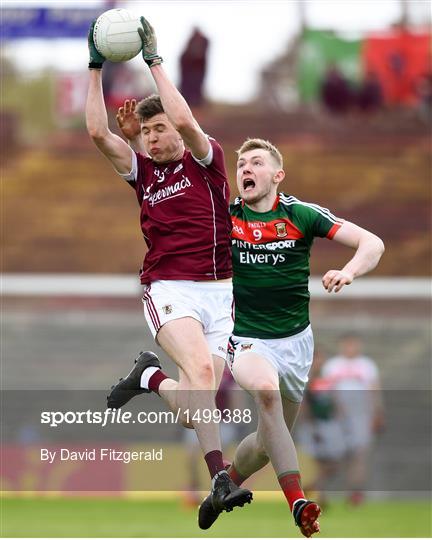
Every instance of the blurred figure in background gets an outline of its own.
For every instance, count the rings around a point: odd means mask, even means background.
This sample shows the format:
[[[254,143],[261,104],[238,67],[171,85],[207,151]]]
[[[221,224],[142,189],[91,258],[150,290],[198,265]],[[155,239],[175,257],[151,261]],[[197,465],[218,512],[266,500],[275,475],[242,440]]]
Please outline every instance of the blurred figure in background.
[[[417,106],[418,114],[421,120],[429,126],[432,118],[432,71],[424,73],[417,82],[416,87],[416,93],[418,101]]]
[[[388,68],[388,76],[392,83],[393,94],[392,98],[395,106],[403,106],[406,102],[411,92],[410,86],[408,82],[407,72],[408,64],[408,60],[402,50],[395,50],[390,53],[387,58]]]
[[[337,66],[333,64],[329,66],[324,76],[321,86],[321,99],[324,106],[331,114],[344,114],[348,112],[352,105],[353,101],[353,94],[349,82]]]
[[[381,83],[375,72],[369,70],[365,75],[365,76],[358,90],[357,97],[357,105],[361,112],[366,113],[374,113],[381,109],[383,105],[383,95]]]
[[[180,70],[181,74],[180,91],[191,107],[200,107],[203,103],[203,85],[205,77],[207,64],[207,56],[209,41],[205,35],[197,28],[194,28],[185,49],[180,58]]]
[[[383,407],[378,367],[372,359],[362,353],[362,342],[356,334],[347,334],[340,339],[339,354],[329,359],[322,367],[321,373],[325,380],[328,388],[332,388],[337,410],[337,417],[340,428],[340,435],[335,435],[333,443],[336,449],[339,444],[338,438],[342,437],[345,448],[344,470],[346,475],[347,487],[350,492],[348,500],[353,504],[359,504],[363,501],[369,466],[371,446],[374,438],[374,434],[382,430],[384,425]]]
[[[117,112],[118,109],[130,95],[138,95],[143,94],[146,96],[151,94],[153,89],[150,81],[141,76],[139,81],[134,70],[130,68],[127,62],[121,62],[115,63],[111,62],[107,62],[103,70],[103,83],[105,100],[106,106],[108,110]]]

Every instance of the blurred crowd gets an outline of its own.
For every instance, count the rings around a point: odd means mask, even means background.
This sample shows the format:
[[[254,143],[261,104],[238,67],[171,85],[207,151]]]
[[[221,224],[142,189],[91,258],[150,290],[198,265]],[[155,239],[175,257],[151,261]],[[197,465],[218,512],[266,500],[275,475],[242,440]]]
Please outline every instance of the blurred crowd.
[[[383,109],[386,105],[382,84],[377,74],[372,70],[366,72],[362,80],[357,84],[351,82],[343,73],[336,64],[332,64],[328,68],[321,82],[320,96],[323,107],[329,112],[336,115],[342,115],[354,111],[359,111],[366,114],[375,113]],[[418,112],[420,117],[426,121],[431,119],[432,105],[432,71],[423,74],[415,81],[413,91],[415,98],[413,106]],[[405,96],[399,92],[393,103],[393,107],[402,106],[406,103]],[[400,62],[395,58],[394,67],[395,77],[402,77]]]

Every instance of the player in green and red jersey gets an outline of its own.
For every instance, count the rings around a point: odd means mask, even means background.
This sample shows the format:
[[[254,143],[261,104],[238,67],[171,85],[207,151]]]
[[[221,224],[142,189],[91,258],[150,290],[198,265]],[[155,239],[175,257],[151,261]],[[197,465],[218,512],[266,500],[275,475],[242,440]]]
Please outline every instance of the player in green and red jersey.
[[[384,250],[383,242],[375,235],[352,223],[337,218],[326,209],[278,192],[278,187],[285,176],[281,154],[270,142],[259,139],[246,140],[238,152],[237,181],[240,197],[230,206],[233,224],[232,243],[234,277],[235,319],[234,331],[228,347],[228,362],[236,382],[253,396],[258,412],[258,430],[246,437],[238,446],[233,463],[228,471],[234,482],[238,485],[270,461],[298,526],[306,538],[319,531],[318,517],[321,511],[316,503],[306,500],[301,485],[297,455],[290,432],[298,412],[313,356],[313,337],[309,319],[309,263],[310,251],[315,237],[325,237],[355,249],[354,255],[342,269],[330,269],[322,278],[324,288],[329,292],[338,292],[356,278],[375,268]],[[206,529],[211,526],[220,514],[211,506],[211,500],[208,496],[201,505],[199,512],[199,526]]]

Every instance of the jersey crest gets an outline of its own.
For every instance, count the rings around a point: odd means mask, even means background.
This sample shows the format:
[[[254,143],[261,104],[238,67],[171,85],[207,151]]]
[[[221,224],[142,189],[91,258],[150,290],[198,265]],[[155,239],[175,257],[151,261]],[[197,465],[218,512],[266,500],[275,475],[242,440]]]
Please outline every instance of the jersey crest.
[[[303,237],[303,233],[287,218],[281,218],[266,222],[260,221],[247,221],[232,215],[233,229],[232,238],[245,241],[254,244],[271,242],[279,238],[291,240],[297,240]]]
[[[278,222],[280,223],[275,223],[276,232],[276,236],[279,238],[285,238],[288,234],[285,222]]]

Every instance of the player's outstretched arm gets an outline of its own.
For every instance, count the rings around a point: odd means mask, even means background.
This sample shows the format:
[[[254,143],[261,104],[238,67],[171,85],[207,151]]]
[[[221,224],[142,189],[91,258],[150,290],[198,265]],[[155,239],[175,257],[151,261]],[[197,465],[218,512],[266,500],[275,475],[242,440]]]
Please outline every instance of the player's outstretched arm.
[[[143,17],[141,17],[142,28],[137,29],[140,35],[143,43],[143,47],[142,52],[144,60],[147,64],[156,83],[163,107],[170,121],[181,135],[186,145],[188,146],[195,158],[202,159],[206,157],[210,149],[210,144],[206,136],[193,116],[189,106],[174,84],[170,81],[161,64],[163,59],[157,54],[157,42],[154,30],[148,21]]]
[[[329,292],[338,292],[342,289],[344,285],[349,285],[356,278],[374,269],[377,265],[385,249],[382,241],[379,237],[368,231],[352,223],[345,221],[332,239],[356,250],[352,259],[340,270],[330,270],[323,276],[322,281],[324,288]]]
[[[119,173],[129,173],[132,166],[132,152],[126,142],[109,130],[107,113],[104,100],[102,82],[102,67],[105,59],[97,50],[94,44],[93,37],[94,22],[90,28],[88,38],[88,43],[90,59],[89,64],[89,85],[86,106],[86,124],[88,133],[99,149],[112,163]]]

